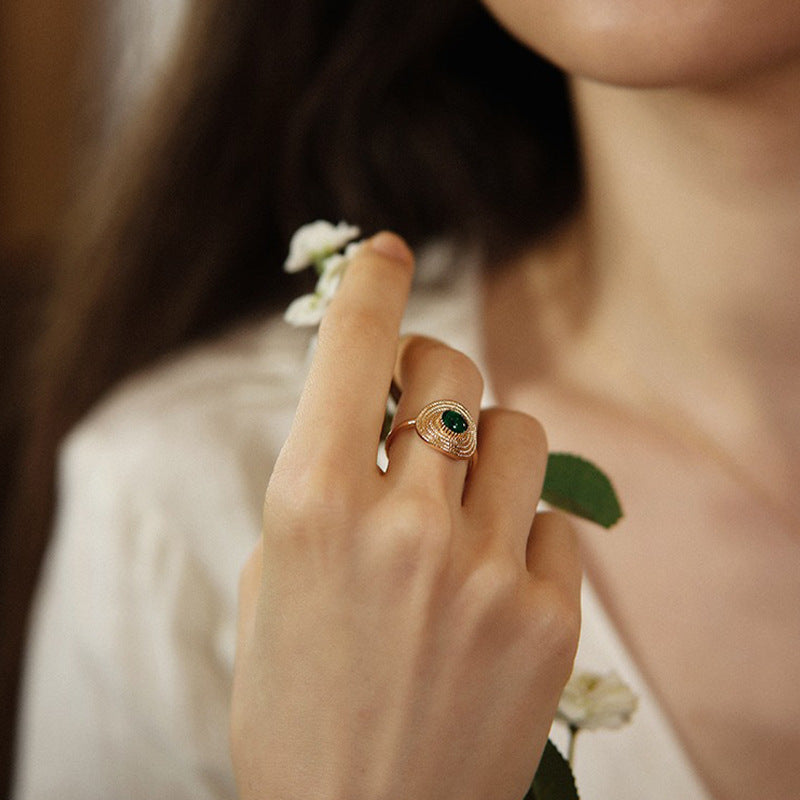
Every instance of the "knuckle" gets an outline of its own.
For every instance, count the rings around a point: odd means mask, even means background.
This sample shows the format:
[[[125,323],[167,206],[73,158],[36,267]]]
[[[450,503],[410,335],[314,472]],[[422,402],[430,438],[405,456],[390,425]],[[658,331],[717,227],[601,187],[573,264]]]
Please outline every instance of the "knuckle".
[[[284,473],[276,480],[271,481],[265,496],[264,507],[265,526],[264,535],[271,540],[297,536],[307,536],[316,532],[323,533],[346,525],[352,516],[353,500],[345,487],[333,476],[314,470],[304,474]]]
[[[543,426],[537,419],[523,412],[515,410],[496,407],[482,411],[481,422],[487,422],[491,424],[507,426],[513,430],[516,439],[525,449],[537,453],[547,453],[548,449],[547,437]]]
[[[523,444],[534,452],[546,453],[548,449],[547,437],[544,429],[541,423],[535,418],[525,413],[524,412],[508,412],[515,416],[514,423],[517,428],[516,434]]]
[[[577,649],[581,624],[580,604],[571,600],[562,592],[553,591],[549,592],[545,600],[541,602],[538,618],[538,636],[543,642],[546,649],[552,656],[554,662],[566,668],[571,666]]]
[[[459,590],[454,598],[455,626],[466,639],[479,644],[491,641],[500,646],[511,637],[524,634],[527,623],[523,616],[523,608],[520,573],[510,559],[492,558],[481,562],[462,574]]]
[[[484,383],[482,374],[471,358],[462,352],[446,346],[442,345],[447,354],[442,360],[442,371],[446,380],[450,380],[454,385],[461,386],[466,385],[475,394],[482,394]]]
[[[431,363],[435,364],[437,373],[441,376],[443,382],[457,387],[469,389],[472,393],[481,394],[484,386],[483,376],[475,363],[469,356],[437,339],[421,336],[412,336],[405,340],[402,355],[403,362]]]
[[[420,491],[395,500],[382,516],[386,521],[383,527],[385,534],[381,539],[385,559],[394,564],[401,565],[404,571],[421,567],[432,568],[436,571],[444,567],[447,562],[453,538],[453,521],[449,509],[438,500],[429,497]]]
[[[515,605],[519,596],[519,590],[521,579],[521,572],[510,557],[493,557],[483,561],[472,571],[467,580],[467,588],[468,594],[475,604],[488,612],[495,613],[501,608]]]
[[[394,534],[413,541],[418,540],[423,544],[436,549],[451,539],[453,522],[449,509],[439,500],[420,491],[403,497],[395,507],[395,513],[392,526]]]

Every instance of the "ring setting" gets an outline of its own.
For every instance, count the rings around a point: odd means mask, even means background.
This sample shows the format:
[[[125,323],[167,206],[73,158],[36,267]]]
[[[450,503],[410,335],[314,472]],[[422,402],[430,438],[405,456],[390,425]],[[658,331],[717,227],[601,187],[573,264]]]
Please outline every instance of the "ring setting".
[[[386,439],[385,446],[387,453],[395,436],[401,431],[413,429],[430,446],[451,458],[459,460],[469,460],[473,466],[477,457],[477,427],[469,412],[462,404],[452,400],[445,399],[433,401],[425,406],[415,418],[398,424],[390,432]]]

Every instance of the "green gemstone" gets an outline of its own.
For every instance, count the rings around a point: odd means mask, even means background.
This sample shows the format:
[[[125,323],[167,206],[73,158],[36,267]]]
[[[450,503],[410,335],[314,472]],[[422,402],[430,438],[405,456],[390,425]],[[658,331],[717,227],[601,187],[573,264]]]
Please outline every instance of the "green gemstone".
[[[468,423],[464,416],[454,410],[450,409],[443,412],[441,418],[443,424],[452,431],[457,434],[464,433],[468,428]]]

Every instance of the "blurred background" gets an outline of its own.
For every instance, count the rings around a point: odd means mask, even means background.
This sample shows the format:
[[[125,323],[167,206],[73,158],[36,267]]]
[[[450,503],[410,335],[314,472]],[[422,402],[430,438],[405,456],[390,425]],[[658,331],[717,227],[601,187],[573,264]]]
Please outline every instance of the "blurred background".
[[[0,6],[0,290],[3,294],[0,309],[0,339],[3,343],[2,394],[2,450],[5,459],[13,452],[17,412],[14,395],[26,354],[20,348],[27,331],[31,333],[37,308],[46,283],[54,237],[72,185],[80,104],[78,82],[79,62],[87,56],[87,20],[90,3],[80,0],[5,0]],[[11,475],[11,465],[3,473],[3,489]]]
[[[0,5],[0,341],[2,345],[0,371],[0,502],[5,506],[17,463],[16,455],[26,414],[19,397],[48,294],[49,278],[57,262],[60,234],[72,200],[106,148],[112,146],[118,133],[169,63],[172,47],[190,0],[1,0]],[[13,700],[8,694],[10,659],[3,658],[3,696],[0,701],[0,797],[6,797],[12,736]],[[15,546],[26,532],[1,530],[0,564],[13,571]]]
[[[3,343],[2,390],[3,415],[0,424],[0,447],[6,455],[13,450],[17,409],[12,399],[27,354],[20,344],[32,338],[64,216],[72,199],[104,148],[112,145],[116,134],[169,61],[170,50],[188,0],[3,0],[0,8],[0,339]],[[2,480],[4,489],[10,473],[4,469]]]

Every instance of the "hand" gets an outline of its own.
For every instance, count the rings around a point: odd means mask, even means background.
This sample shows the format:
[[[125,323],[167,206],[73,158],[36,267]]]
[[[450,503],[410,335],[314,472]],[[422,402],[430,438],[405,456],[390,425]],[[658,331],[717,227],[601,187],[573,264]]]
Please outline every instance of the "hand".
[[[266,491],[263,539],[241,575],[238,642],[232,708],[232,754],[241,797],[286,800],[520,800],[528,789],[571,667],[578,638],[580,571],[575,534],[563,515],[535,513],[546,464],[547,446],[540,424],[526,415],[497,408],[480,413],[477,467],[470,469],[427,446],[413,431],[400,433],[392,445],[389,469],[382,475],[375,463],[387,392],[394,373],[404,389],[396,420],[410,419],[432,399],[457,399],[477,418],[482,387],[480,374],[470,359],[438,342],[417,337],[399,341],[398,332],[411,281],[413,259],[397,236],[379,233],[354,259],[320,328],[317,351],[291,432]]]

